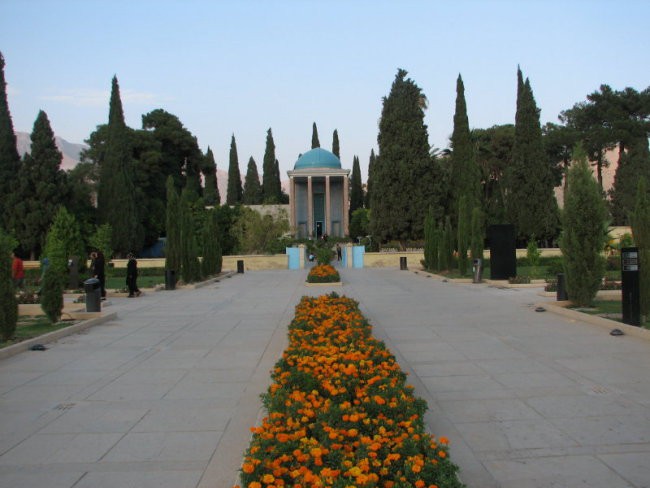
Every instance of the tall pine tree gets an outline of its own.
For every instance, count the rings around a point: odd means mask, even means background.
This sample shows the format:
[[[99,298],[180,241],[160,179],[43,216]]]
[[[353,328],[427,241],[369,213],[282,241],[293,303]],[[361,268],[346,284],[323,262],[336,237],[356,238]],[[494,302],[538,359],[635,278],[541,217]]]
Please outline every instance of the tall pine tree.
[[[313,124],[312,133],[312,138],[311,147],[312,149],[321,147],[320,146],[320,145],[317,128],[315,121]]]
[[[165,266],[166,270],[172,271],[176,271],[176,277],[180,277],[181,265],[181,241],[180,218],[180,210],[179,197],[176,190],[173,176],[169,175],[167,179],[166,188],[166,221]]]
[[[262,203],[263,201],[262,187],[260,181],[256,163],[252,155],[249,159],[245,180],[243,194],[243,203],[250,205],[257,205]]]
[[[98,190],[98,210],[100,223],[109,223],[113,231],[112,236],[112,246],[118,256],[123,256],[130,252],[136,252],[140,250],[144,237],[136,200],[136,188],[134,182],[134,167],[132,157],[132,150],[129,131],[125,123],[117,78],[113,76],[104,160],[101,163]]]
[[[276,158],[275,151],[275,147],[271,127],[267,132],[265,152],[263,162],[263,202],[269,204],[276,204],[281,202],[282,195],[279,171],[279,165]]]
[[[227,190],[227,196],[226,203],[229,205],[234,205],[242,203],[242,196],[243,192],[242,188],[241,177],[238,160],[236,143],[234,133],[232,136],[229,157],[228,183]]]
[[[511,165],[506,171],[506,207],[508,218],[515,226],[518,237],[523,240],[528,240],[533,236],[542,239],[549,239],[556,235],[558,227],[558,209],[554,193],[555,180],[552,169],[544,150],[538,109],[532,91],[529,80],[523,80],[522,71],[518,69],[517,107],[515,121],[515,136]]]
[[[371,208],[371,190],[373,179],[373,175],[372,177],[373,170],[375,163],[376,157],[373,149],[371,149],[371,153],[369,158],[368,171],[368,175],[366,187],[365,204],[365,208]]]
[[[17,187],[9,201],[13,201],[13,224],[11,228],[21,244],[23,250],[30,253],[31,259],[35,259],[40,253],[48,231],[60,205],[68,203],[68,188],[65,174],[60,167],[63,156],[56,146],[55,139],[48,117],[44,111],[40,111],[34,124],[31,136],[31,151],[25,156],[18,175]]]
[[[215,206],[220,204],[220,196],[218,186],[216,169],[217,169],[212,150],[208,147],[205,156],[202,170],[204,177],[204,187],[203,196],[205,205],[210,206]]]
[[[389,95],[383,99],[383,106],[378,135],[379,155],[375,163],[372,174],[371,217],[371,227],[373,234],[383,241],[393,239],[400,240],[404,246],[406,240],[422,238],[426,212],[432,206],[436,212],[439,206],[439,195],[436,189],[438,177],[436,161],[430,157],[427,128],[424,122],[424,111],[426,107],[426,97],[412,79],[406,79],[407,71],[399,69]]]
[[[338,131],[335,129],[333,133],[332,152],[336,157],[340,159],[340,147],[339,140]]]
[[[4,74],[5,60],[0,51],[0,225],[4,225],[8,229],[10,225],[9,217],[11,216],[11,210],[8,206],[7,199],[13,191],[16,177],[20,167],[20,158],[17,149],[17,143],[7,99],[6,83]]]
[[[353,166],[351,175],[350,194],[350,217],[355,210],[363,207],[364,199],[360,168],[359,160],[356,154],[353,159]]]
[[[452,153],[451,158],[451,204],[450,212],[454,221],[458,218],[460,200],[464,195],[467,200],[467,208],[471,209],[479,204],[481,195],[481,173],[476,161],[473,143],[471,139],[464,90],[464,85],[460,74],[458,75],[456,90],[456,106],[454,118],[454,128],[451,138]]]

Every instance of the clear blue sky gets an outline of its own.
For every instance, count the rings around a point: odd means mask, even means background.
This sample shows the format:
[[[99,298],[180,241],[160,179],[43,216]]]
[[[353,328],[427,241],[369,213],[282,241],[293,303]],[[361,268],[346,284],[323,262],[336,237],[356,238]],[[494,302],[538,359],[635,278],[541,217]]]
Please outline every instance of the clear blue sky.
[[[343,166],[350,168],[354,154],[360,157],[364,181],[370,149],[375,147],[382,104],[398,68],[406,69],[429,99],[426,121],[432,147],[445,148],[453,128],[455,81],[460,72],[464,80],[470,125],[476,128],[514,122],[517,64],[530,80],[543,122],[557,121],[557,115],[605,83],[618,90],[630,86],[640,90],[650,85],[650,57],[648,49],[650,2],[626,0],[431,1],[335,0],[185,1],[151,0],[1,0],[0,5],[0,50],[5,56],[9,103],[15,130],[30,132],[39,109],[46,110],[56,134],[71,142],[83,142],[98,124],[107,122],[111,77],[118,76],[127,124],[140,129],[141,115],[158,107],[176,115],[197,138],[202,149],[212,147],[220,169],[227,169],[230,138],[235,133],[242,174],[251,154],[261,170],[267,128],[272,128],[283,179],[300,153],[310,149],[312,122],[317,123],[322,148],[331,149],[333,130],[338,128]]]

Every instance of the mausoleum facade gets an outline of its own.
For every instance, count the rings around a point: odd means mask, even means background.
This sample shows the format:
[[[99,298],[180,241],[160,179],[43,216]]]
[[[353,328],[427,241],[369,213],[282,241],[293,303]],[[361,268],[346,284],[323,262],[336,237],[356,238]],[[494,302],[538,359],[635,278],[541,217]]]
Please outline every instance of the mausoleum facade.
[[[343,237],[348,234],[349,184],[349,178],[350,170],[342,169],[340,160],[332,153],[321,148],[315,148],[302,155],[296,162],[293,170],[287,172],[290,182],[290,222],[297,238],[319,238],[326,234],[330,236]]]

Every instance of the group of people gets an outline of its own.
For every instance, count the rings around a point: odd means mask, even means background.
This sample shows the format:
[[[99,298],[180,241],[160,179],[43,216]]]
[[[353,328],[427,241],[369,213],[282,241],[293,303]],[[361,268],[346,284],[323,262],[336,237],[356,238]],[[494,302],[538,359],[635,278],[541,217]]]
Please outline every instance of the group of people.
[[[91,252],[90,256],[91,260],[90,269],[91,275],[99,281],[101,292],[101,299],[106,300],[106,291],[105,284],[106,280],[105,267],[105,256],[100,250]],[[138,270],[137,261],[133,253],[129,253],[127,267],[126,284],[129,291],[129,298],[140,296],[141,292],[137,285]],[[25,272],[23,260],[14,252],[12,252],[12,278],[15,288],[20,290],[24,289]],[[43,260],[43,272],[49,263],[46,257]]]

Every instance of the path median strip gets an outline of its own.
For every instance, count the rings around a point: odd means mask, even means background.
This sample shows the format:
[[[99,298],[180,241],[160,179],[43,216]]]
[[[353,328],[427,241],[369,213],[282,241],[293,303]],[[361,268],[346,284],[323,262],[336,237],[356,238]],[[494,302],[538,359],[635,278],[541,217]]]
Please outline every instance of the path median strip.
[[[251,428],[253,435],[241,468],[242,488],[292,487],[296,488],[319,487],[349,488],[362,487],[399,488],[462,487],[456,475],[458,468],[449,459],[446,437],[437,438],[425,432],[423,416],[427,408],[425,401],[413,395],[412,387],[406,384],[406,376],[384,344],[373,337],[370,325],[360,312],[357,301],[334,294],[317,297],[304,297],[296,307],[295,316],[289,327],[289,345],[272,372],[272,383],[262,400],[268,413],[259,426]]]

